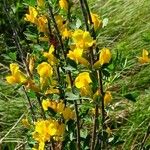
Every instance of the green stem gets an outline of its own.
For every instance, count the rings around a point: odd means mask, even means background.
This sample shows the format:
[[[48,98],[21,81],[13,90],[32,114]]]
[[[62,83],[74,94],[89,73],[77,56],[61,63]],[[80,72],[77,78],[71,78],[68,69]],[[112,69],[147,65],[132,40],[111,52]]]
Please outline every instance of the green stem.
[[[23,85],[23,90],[25,94],[26,98],[28,101],[30,108],[29,106],[30,109],[33,122],[36,121],[37,121],[37,120],[33,107],[30,99],[28,95],[27,94],[25,87]]]
[[[86,27],[86,30],[89,31],[88,20],[88,19],[85,7],[84,2],[84,0],[80,0],[80,4],[83,16]]]
[[[44,118],[42,119],[46,119],[46,116],[44,110],[42,106],[40,95],[37,93],[36,92],[36,97],[40,107],[41,111],[41,116]]]
[[[54,27],[56,31],[57,36],[61,47],[64,58],[65,60],[66,56],[65,51],[64,49],[64,46],[61,35],[60,36],[60,32],[55,19],[52,9],[51,5],[48,3],[48,5],[49,13],[54,25]]]
[[[103,84],[102,81],[102,71],[100,70],[97,71],[98,77],[99,91],[101,94],[101,110],[102,118],[101,122],[102,126],[102,140],[101,147],[103,150],[105,143],[104,138],[105,124],[105,113],[104,98]]]

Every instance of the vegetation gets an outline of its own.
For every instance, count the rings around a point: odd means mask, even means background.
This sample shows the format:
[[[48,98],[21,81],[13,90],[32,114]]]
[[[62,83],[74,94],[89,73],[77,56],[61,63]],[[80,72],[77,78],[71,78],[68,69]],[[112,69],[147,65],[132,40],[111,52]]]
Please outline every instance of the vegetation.
[[[39,36],[43,36],[44,31],[38,31],[44,29],[39,27],[34,21],[29,19],[26,15],[26,20],[30,21],[30,23],[24,20],[25,14],[28,14],[28,6],[35,6],[36,1],[32,0],[16,1],[8,1],[3,0],[0,5],[3,10],[0,14],[1,17],[0,22],[0,57],[1,61],[0,66],[1,71],[0,88],[0,149],[27,149],[40,146],[40,142],[35,138],[32,137],[34,131],[38,132],[35,128],[33,121],[34,117],[41,118],[41,113],[44,120],[44,115],[47,117],[51,116],[54,119],[59,120],[59,125],[52,121],[57,127],[61,126],[59,130],[59,134],[55,132],[55,136],[49,144],[47,139],[45,145],[59,150],[62,144],[64,149],[80,149],[79,143],[76,147],[76,139],[78,141],[76,123],[79,120],[76,120],[74,106],[76,109],[76,99],[81,98],[82,102],[77,109],[79,109],[80,123],[87,128],[85,129],[81,127],[80,132],[80,141],[82,149],[94,149],[88,141],[93,140],[93,115],[97,114],[100,117],[94,122],[99,123],[100,128],[97,127],[97,137],[103,141],[95,141],[95,149],[100,149],[99,145],[101,144],[101,150],[106,148],[116,150],[141,149],[150,150],[150,108],[149,104],[150,96],[150,92],[149,88],[150,82],[149,57],[141,57],[144,48],[146,49],[145,54],[150,50],[150,25],[149,21],[150,15],[150,0],[114,0],[105,0],[89,1],[89,5],[91,12],[99,15],[99,21],[103,21],[103,27],[98,26],[98,30],[95,28],[97,38],[96,45],[92,38],[87,42],[93,50],[97,48],[101,50],[100,53],[102,56],[102,51],[108,50],[108,54],[107,59],[94,59],[94,65],[90,58],[90,53],[84,50],[85,55],[81,58],[76,56],[78,49],[74,52],[68,51],[69,45],[72,41],[67,39],[63,39],[64,44],[67,49],[67,62],[61,55],[61,60],[58,60],[57,52],[53,56],[53,46],[48,53],[48,43],[40,41]],[[63,98],[64,87],[57,86],[60,93],[51,93],[47,96],[39,95],[44,93],[47,88],[46,81],[41,81],[46,75],[48,79],[53,73],[51,66],[54,67],[53,64],[58,64],[65,70],[67,70],[67,75],[61,70],[59,85],[66,83],[65,92],[67,96],[67,107],[63,105],[62,101],[55,101]],[[18,32],[19,39],[25,56],[29,55],[28,63],[36,55],[35,67],[32,74],[36,83],[43,89],[39,91],[39,87],[32,84],[31,80],[26,80],[24,68],[25,68],[23,60],[20,55],[12,38],[12,26],[16,29],[16,25],[20,27],[20,32]],[[68,27],[76,31],[76,28],[84,29],[85,24],[80,8],[73,5],[71,19],[77,21]],[[9,85],[6,81],[6,76],[10,75],[9,66],[13,62],[18,63],[20,67],[17,76],[12,74],[11,76],[15,77],[18,84]],[[99,76],[95,73],[100,70],[103,75],[103,85],[104,91],[95,98],[95,94],[100,85],[97,83]],[[66,17],[66,7],[56,4],[54,0],[50,2],[54,9]],[[63,122],[66,126],[65,140],[61,142],[61,130],[63,133]],[[42,100],[45,112],[40,108],[37,100],[39,96]],[[82,47],[77,38],[74,42],[78,48],[85,49],[90,47]],[[102,110],[101,105],[102,101],[106,103],[105,110]],[[48,68],[49,71],[43,74],[42,67]],[[46,62],[49,54],[51,54],[47,65],[41,62]],[[46,98],[54,98],[51,104]],[[42,14],[47,13],[42,9],[38,11]],[[59,104],[60,108],[54,108],[53,105]],[[9,19],[14,20],[12,25],[9,24]],[[92,27],[90,26],[91,35],[94,36]],[[56,41],[52,41],[50,45],[54,45]],[[94,56],[99,58],[99,52]],[[32,105],[35,115],[35,117],[32,111],[31,106]],[[66,61],[67,65],[59,62]],[[108,98],[107,103],[105,98],[106,94]],[[8,14],[7,9],[12,9]],[[94,66],[94,70],[88,66]],[[94,92],[90,96],[89,91]],[[85,91],[80,88],[86,87]],[[94,97],[96,102],[91,101]],[[62,7],[64,8],[61,10],[57,8]],[[61,37],[66,36],[61,33]],[[92,77],[93,73],[97,77]],[[45,120],[40,124],[45,124]],[[54,136],[51,132],[49,136]],[[74,13],[75,10],[80,13]],[[44,50],[45,55],[42,56]],[[56,141],[56,137],[60,139]],[[74,85],[71,81],[74,80]],[[81,102],[77,101],[78,105]],[[106,116],[104,117],[104,111]],[[15,34],[13,37],[15,39]],[[30,98],[31,104],[29,102]]]

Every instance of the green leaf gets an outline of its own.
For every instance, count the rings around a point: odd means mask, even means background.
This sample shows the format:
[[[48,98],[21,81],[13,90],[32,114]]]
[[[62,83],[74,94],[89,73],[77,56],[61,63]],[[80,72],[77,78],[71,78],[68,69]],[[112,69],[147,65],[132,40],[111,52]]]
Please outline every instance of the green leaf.
[[[77,19],[76,24],[76,28],[79,29],[81,27],[82,23],[80,19]]]
[[[136,102],[137,94],[133,93],[132,94],[130,93],[126,94],[125,93],[124,97],[129,100],[135,102]]]
[[[67,61],[68,64],[74,68],[77,68],[77,66],[76,62],[68,58]]]
[[[103,75],[107,77],[110,77],[110,74],[108,70],[102,70]]]
[[[17,57],[16,54],[16,52],[10,52],[9,54],[8,52],[8,56],[12,59],[11,60],[15,61]]]
[[[25,35],[27,40],[32,40],[30,41],[37,40],[37,35],[32,33],[24,32],[24,36]]]
[[[24,3],[22,4],[29,6],[35,6],[36,4],[36,0],[24,0]]]
[[[35,92],[31,91],[26,94],[31,98],[36,98],[36,96]]]
[[[78,94],[76,95],[71,92],[67,92],[66,94],[67,98],[65,99],[73,101],[75,100],[78,100],[79,99],[79,95]]]
[[[73,141],[71,141],[69,147],[70,150],[76,150],[76,143]]]

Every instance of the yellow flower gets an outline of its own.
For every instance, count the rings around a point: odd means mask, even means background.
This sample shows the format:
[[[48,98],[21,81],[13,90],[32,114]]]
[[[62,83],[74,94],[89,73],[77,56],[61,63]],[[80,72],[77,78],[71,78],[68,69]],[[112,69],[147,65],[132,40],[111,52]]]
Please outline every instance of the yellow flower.
[[[59,89],[51,88],[47,90],[46,89],[45,95],[52,94],[59,94],[59,92],[60,94]]]
[[[138,59],[139,63],[144,64],[145,63],[149,63],[150,62],[150,58],[148,56],[149,54],[147,50],[143,49],[142,56],[143,57],[138,57]]]
[[[57,111],[57,102],[55,101],[50,101],[50,108],[52,108],[56,113]]]
[[[50,108],[54,110],[56,113],[57,109],[57,102],[47,99],[42,101],[42,106],[45,111],[49,109],[47,108]]]
[[[47,131],[50,136],[52,136],[57,135],[58,125],[59,125],[57,121],[51,120],[49,121],[48,130]]]
[[[92,95],[93,93],[91,88],[90,85],[86,85],[85,87],[80,88],[80,92],[81,96],[85,96],[90,98],[91,97],[92,99]]]
[[[30,126],[29,122],[27,118],[25,118],[21,120],[22,123],[25,128],[29,128]]]
[[[63,39],[65,39],[71,37],[72,32],[66,28],[64,28],[61,32]]]
[[[40,16],[37,20],[37,25],[40,32],[46,32],[47,28],[47,22],[48,22],[46,17],[44,16]]]
[[[48,100],[43,100],[42,102],[42,106],[45,111],[47,111],[50,106],[50,101]]]
[[[44,5],[44,0],[37,0],[37,4],[39,7],[43,7]]]
[[[32,150],[39,150],[36,148],[32,148]]]
[[[68,57],[72,60],[74,60],[77,64],[80,63],[88,67],[90,65],[88,61],[84,58],[82,57],[83,51],[83,49],[77,48],[75,48],[72,52],[71,49],[67,55],[67,57]]]
[[[47,58],[49,63],[51,64],[49,65],[53,65],[52,66],[57,64],[58,60],[57,62],[57,58],[53,55],[54,50],[55,50],[53,45],[51,45],[49,49],[49,52],[44,52],[44,57],[46,57]]]
[[[42,63],[38,65],[37,70],[37,71],[41,78],[42,77],[44,78],[52,76],[53,72],[53,68],[50,66],[51,65],[46,62],[42,62]]]
[[[107,48],[103,48],[100,52],[99,56],[99,60],[94,64],[94,68],[98,68],[103,65],[110,62],[111,58],[111,53],[109,49]]]
[[[111,53],[109,49],[105,48],[103,48],[100,53],[99,59],[100,61],[101,66],[102,65],[108,63],[109,63],[109,62],[111,59]]]
[[[100,20],[98,15],[93,13],[91,13],[92,23],[93,21],[94,29],[96,30],[102,26],[102,20]]]
[[[112,100],[112,96],[110,91],[106,91],[104,97],[104,104],[105,106],[109,104]]]
[[[55,19],[59,30],[61,35],[62,35],[62,38],[65,39],[71,37],[72,33],[71,30],[69,30],[67,26],[68,24],[69,23],[65,20],[64,19],[61,15],[57,15],[56,17],[55,15]]]
[[[9,65],[11,66],[10,67],[11,75],[6,77],[7,82],[11,84],[20,83],[25,83],[27,80],[26,76],[19,70],[19,68],[18,64],[14,63],[13,63]]]
[[[74,115],[75,117],[73,110],[72,112],[71,108],[67,107],[62,111],[64,112],[62,112],[64,119],[69,120],[70,119],[74,119]]]
[[[76,29],[72,35],[73,42],[74,42],[77,48],[86,49],[92,46],[95,42],[95,40],[93,40],[93,39],[88,31],[84,31],[80,29],[77,29],[77,31]]]
[[[58,28],[60,32],[64,31],[65,28],[67,28],[67,23],[68,25],[67,21],[65,21],[63,17],[60,15],[56,15],[55,18]]]
[[[57,112],[62,113],[65,107],[65,105],[62,101],[58,103],[57,106]]]
[[[65,129],[65,125],[63,124],[58,124],[57,132],[56,135],[60,137],[64,134]]]
[[[61,9],[63,9],[67,11],[68,9],[68,4],[67,0],[59,0],[59,4]]]
[[[50,119],[48,120],[41,120],[35,123],[35,131],[33,133],[33,138],[37,141],[39,142],[39,147],[40,145],[40,143],[46,143],[44,142],[49,141],[52,136],[63,136],[65,128],[65,125],[63,124],[61,124],[54,120]],[[41,146],[43,147],[42,144]]]
[[[79,48],[75,48],[72,52],[71,49],[67,55],[67,57],[68,57],[72,60],[74,60],[78,65],[79,61],[79,58],[82,57],[83,51],[83,49]]]
[[[49,121],[47,120],[40,120],[42,121],[37,121],[35,124],[35,131],[33,133],[33,138],[40,143],[43,142],[43,143],[49,140],[50,138],[50,136],[47,131],[48,131],[49,123]]]
[[[75,82],[75,86],[80,89],[80,88],[85,87],[91,83],[92,81],[88,72],[84,72],[82,73],[81,73],[76,77]]]
[[[29,14],[25,14],[25,20],[35,24],[37,23],[37,17],[38,13],[34,7],[30,6],[29,7]]]
[[[40,141],[38,150],[44,150],[45,148],[44,149],[45,145],[45,142],[41,142]]]

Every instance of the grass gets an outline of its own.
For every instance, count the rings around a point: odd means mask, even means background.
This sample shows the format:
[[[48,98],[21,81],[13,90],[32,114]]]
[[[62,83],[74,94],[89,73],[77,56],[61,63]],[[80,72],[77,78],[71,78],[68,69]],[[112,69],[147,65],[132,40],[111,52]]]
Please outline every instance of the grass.
[[[118,51],[121,60],[118,64],[116,72],[112,75],[115,77],[115,82],[113,82],[110,89],[114,94],[114,103],[113,105],[115,109],[110,112],[110,116],[114,122],[119,122],[119,124],[116,123],[114,129],[112,130],[114,135],[119,137],[124,143],[120,145],[116,146],[110,149],[121,150],[119,149],[127,150],[131,149],[134,150],[138,149],[147,129],[148,124],[150,121],[150,108],[149,104],[150,98],[150,72],[149,65],[140,65],[137,60],[137,56],[140,56],[143,48],[150,50],[150,24],[149,20],[150,16],[150,1],[148,0],[97,0],[97,2],[91,0],[90,2],[93,11],[100,14],[103,19],[108,17],[108,23],[106,27],[101,30],[98,36],[99,47],[108,47],[112,50],[114,54]],[[20,116],[26,111],[26,102],[24,101],[24,97],[22,93],[9,86],[4,83],[4,78],[2,77],[0,81],[0,139],[6,135],[8,131],[12,128],[17,121]],[[5,144],[13,147],[8,148],[11,150],[14,149],[13,144],[22,143],[23,136],[22,135],[23,130],[19,123],[8,135],[3,142],[3,147]],[[135,98],[136,102],[129,101],[123,96],[127,94],[132,94]],[[150,137],[146,142],[147,150],[150,143]],[[2,71],[7,71],[7,69],[3,69]],[[121,121],[119,120],[121,117]]]

